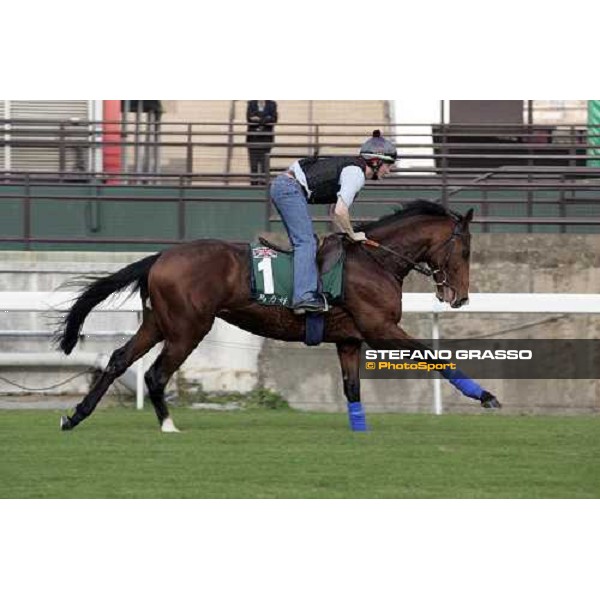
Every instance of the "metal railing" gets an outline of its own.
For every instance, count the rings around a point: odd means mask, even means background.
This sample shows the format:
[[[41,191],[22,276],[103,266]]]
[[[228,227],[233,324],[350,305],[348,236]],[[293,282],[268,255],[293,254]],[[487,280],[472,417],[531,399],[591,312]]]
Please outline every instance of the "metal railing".
[[[272,157],[286,159],[308,155],[355,154],[360,144],[373,128],[380,127],[386,135],[396,136],[399,152],[404,162],[433,161],[436,173],[443,177],[459,172],[473,172],[483,160],[491,167],[506,165],[530,167],[540,166],[589,167],[588,161],[600,160],[600,126],[595,130],[583,125],[538,126],[534,125],[386,124],[322,124],[283,123],[276,126],[276,142],[272,149]],[[49,171],[65,173],[69,156],[74,164],[71,171],[84,174],[94,171],[92,161],[82,159],[107,148],[122,151],[160,147],[161,153],[167,151],[172,154],[156,164],[154,170],[135,169],[136,159],[120,171],[151,174],[165,172],[176,175],[184,173],[203,173],[206,165],[215,166],[213,159],[217,155],[222,161],[215,170],[222,177],[238,172],[227,166],[235,161],[234,150],[263,147],[261,143],[246,144],[246,124],[238,122],[162,123],[160,140],[151,138],[142,131],[133,130],[127,122],[79,122],[76,126],[67,122],[21,121],[0,120],[6,134],[0,137],[0,146],[5,150],[3,172],[17,171],[8,159],[20,150],[45,150],[51,153],[57,166]],[[101,132],[104,125],[119,125],[122,129],[121,140],[102,140]],[[417,130],[424,127],[431,129],[429,135]],[[256,132],[252,135],[268,137],[268,133]],[[416,165],[412,171],[423,172]],[[238,162],[246,157],[238,156]]]
[[[263,144],[246,144],[246,122],[161,123],[160,140],[150,139],[138,130],[136,143],[129,139],[135,132],[130,122],[68,122],[0,120],[0,127],[10,134],[0,138],[0,151],[14,159],[20,150],[39,149],[55,153],[56,169],[0,169],[0,200],[21,200],[22,231],[11,235],[0,235],[0,241],[23,243],[65,241],[77,243],[172,243],[186,239],[185,213],[187,203],[223,201],[221,195],[187,196],[185,190],[226,186],[239,194],[226,197],[231,202],[266,202],[265,227],[277,220],[268,207],[268,189],[260,196],[250,192],[251,177],[244,153],[250,147],[259,147]],[[279,123],[275,130],[276,139],[270,150],[264,183],[287,167],[295,159],[309,155],[356,154],[361,141],[376,127],[396,140],[400,159],[390,178],[367,186],[374,196],[369,201],[384,205],[412,198],[435,198],[446,204],[480,207],[474,222],[482,224],[485,231],[498,224],[526,225],[528,232],[535,225],[558,225],[562,232],[573,224],[600,227],[600,160],[600,128],[579,125],[505,125],[334,123]],[[153,195],[143,197],[143,202],[170,202],[178,205],[178,231],[175,239],[136,238],[54,238],[33,236],[31,225],[32,200],[41,198],[35,191],[44,186],[43,199],[101,202],[133,202],[141,200],[126,194],[102,195],[102,189],[121,185],[153,186]],[[108,147],[125,151],[137,148],[154,148],[159,144],[162,163],[154,173],[126,170],[107,172],[97,168],[92,159]],[[104,141],[99,133],[105,124],[119,125],[123,133],[119,141]],[[69,187],[85,187],[85,193],[64,194]],[[525,214],[496,214],[503,207]],[[177,197],[161,193],[161,188],[178,191]],[[217,155],[223,158],[223,169],[212,159]],[[572,214],[574,208],[590,215]],[[327,220],[316,216],[316,222]]]

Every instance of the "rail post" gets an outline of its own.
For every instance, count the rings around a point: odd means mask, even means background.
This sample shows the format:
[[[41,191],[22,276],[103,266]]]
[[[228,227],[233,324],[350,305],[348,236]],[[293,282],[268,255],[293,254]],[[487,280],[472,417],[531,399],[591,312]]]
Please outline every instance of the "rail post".
[[[234,133],[235,105],[236,101],[232,100],[230,104],[228,128],[227,143],[226,163],[225,168],[226,174],[225,185],[229,186],[230,182],[231,166],[233,149]]]
[[[441,109],[440,113],[442,140],[442,203],[444,207],[448,207],[448,175],[447,171],[448,167],[447,148],[447,135],[445,113],[445,104],[444,100],[441,100]]]
[[[136,366],[136,407],[138,410],[142,410],[144,406],[144,393],[145,389],[144,376],[144,356],[141,356],[138,360]],[[136,314],[137,316],[138,326],[141,326],[143,316],[141,311],[137,311]]]
[[[60,123],[59,128],[59,174],[60,180],[62,183],[64,174],[66,171],[66,162],[65,131],[65,127],[64,123]]]
[[[178,204],[178,239],[181,241],[185,240],[186,234],[185,212],[184,181],[183,175],[178,178],[179,183]]]
[[[25,242],[25,250],[31,250],[31,198],[30,177],[29,173],[25,173],[25,196],[23,204],[23,231]]]
[[[266,161],[265,164],[266,170],[265,175],[266,179],[265,192],[265,231],[271,231],[271,213],[270,196],[269,189],[270,191],[271,171],[271,167],[270,152],[268,152],[265,157]]]
[[[193,124],[189,123],[187,129],[187,135],[186,158],[186,170],[189,175],[189,183],[191,183],[191,175],[193,172],[193,136],[192,125]]]
[[[437,415],[441,415],[443,411],[442,401],[441,380],[440,376],[434,376],[433,379],[434,392],[433,399],[433,412]],[[432,344],[434,350],[439,350],[440,329],[439,324],[439,314],[433,311],[432,316]]]

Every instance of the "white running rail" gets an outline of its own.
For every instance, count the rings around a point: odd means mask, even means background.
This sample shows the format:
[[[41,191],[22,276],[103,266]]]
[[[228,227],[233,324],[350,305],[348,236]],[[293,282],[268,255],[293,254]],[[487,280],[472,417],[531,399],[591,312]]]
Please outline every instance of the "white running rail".
[[[432,340],[439,339],[439,315],[445,313],[509,313],[554,314],[600,314],[600,294],[524,293],[470,293],[470,303],[457,310],[439,302],[432,293],[404,293],[403,298],[403,313],[432,314]],[[16,312],[42,312],[67,309],[76,296],[74,292],[25,291],[9,292],[0,292],[0,311],[5,313]],[[136,312],[141,319],[141,299],[137,294],[128,298],[122,297],[108,300],[94,309],[103,312]],[[140,409],[143,405],[144,384],[143,379],[143,361],[139,360],[137,366],[136,404]],[[436,414],[442,414],[441,396],[441,379],[435,376],[433,408]],[[3,357],[0,353],[0,365]]]

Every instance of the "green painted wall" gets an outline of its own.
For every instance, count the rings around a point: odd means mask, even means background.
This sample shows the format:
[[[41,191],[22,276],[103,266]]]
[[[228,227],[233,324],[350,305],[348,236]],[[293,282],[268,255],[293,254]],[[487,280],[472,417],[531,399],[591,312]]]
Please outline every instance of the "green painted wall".
[[[597,147],[588,149],[588,155],[595,158],[588,160],[587,166],[596,168],[600,167],[600,100],[588,100],[588,144]]]

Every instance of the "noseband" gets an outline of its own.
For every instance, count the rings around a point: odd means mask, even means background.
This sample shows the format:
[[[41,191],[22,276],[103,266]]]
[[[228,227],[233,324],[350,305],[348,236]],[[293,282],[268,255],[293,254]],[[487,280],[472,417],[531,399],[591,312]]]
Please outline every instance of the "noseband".
[[[440,288],[446,286],[451,289],[456,293],[457,291],[450,283],[448,276],[448,267],[455,245],[457,238],[465,238],[466,236],[462,229],[462,222],[457,220],[450,236],[446,241],[442,243],[436,251],[440,250],[447,246],[448,250],[444,259],[443,266],[431,269],[431,275],[435,283],[436,287]],[[436,276],[441,273],[441,280]]]

